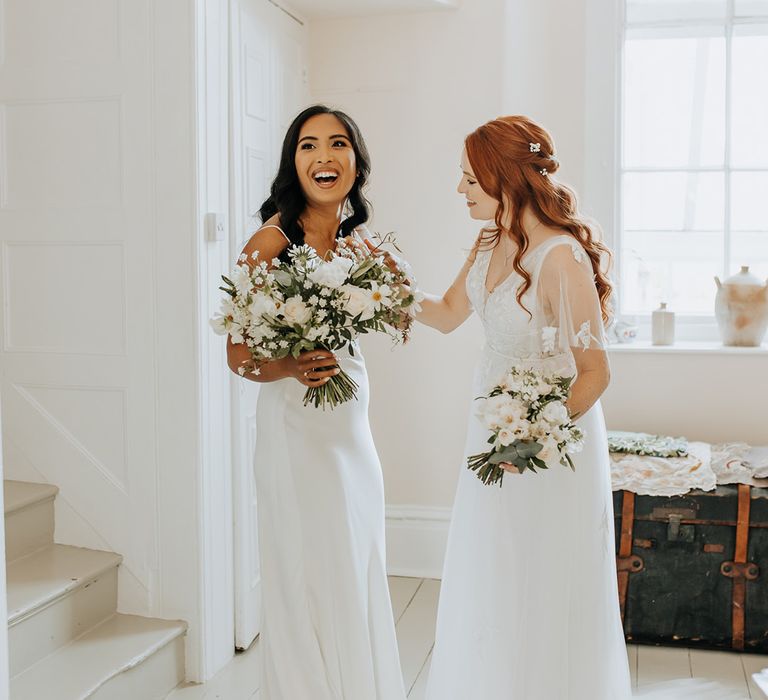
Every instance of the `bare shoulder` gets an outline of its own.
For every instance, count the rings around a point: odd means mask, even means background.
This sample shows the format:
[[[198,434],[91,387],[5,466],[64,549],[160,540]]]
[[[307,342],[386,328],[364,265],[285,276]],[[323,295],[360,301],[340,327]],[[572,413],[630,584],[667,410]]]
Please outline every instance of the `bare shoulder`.
[[[242,250],[242,254],[245,255],[249,263],[255,260],[259,262],[263,261],[269,263],[283,252],[287,248],[289,244],[278,223],[269,223],[277,217],[273,217],[252,235]],[[254,253],[258,254],[254,259]]]

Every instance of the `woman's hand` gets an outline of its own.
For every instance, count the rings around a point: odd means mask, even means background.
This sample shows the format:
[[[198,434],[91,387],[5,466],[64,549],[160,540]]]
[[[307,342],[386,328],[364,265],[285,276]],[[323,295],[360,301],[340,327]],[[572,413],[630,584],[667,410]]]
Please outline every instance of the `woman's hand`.
[[[386,265],[393,273],[398,274],[401,272],[399,265],[390,253],[375,245],[373,241],[366,238],[364,242],[371,254],[383,258]]]
[[[324,350],[314,350],[302,352],[296,360],[290,356],[282,360],[287,376],[291,376],[304,386],[315,387],[323,385],[340,372],[338,365],[338,359],[332,352]]]
[[[511,463],[501,463],[498,465],[506,471],[510,473],[520,475],[521,473],[518,467]]]

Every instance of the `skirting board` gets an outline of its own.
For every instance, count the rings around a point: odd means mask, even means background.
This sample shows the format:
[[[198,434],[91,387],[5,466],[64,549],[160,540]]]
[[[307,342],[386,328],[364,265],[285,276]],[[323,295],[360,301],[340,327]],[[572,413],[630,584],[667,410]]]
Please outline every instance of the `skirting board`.
[[[387,572],[391,575],[424,578],[440,579],[442,575],[443,562],[445,554],[451,509],[419,506],[401,506],[393,505],[386,507]]]

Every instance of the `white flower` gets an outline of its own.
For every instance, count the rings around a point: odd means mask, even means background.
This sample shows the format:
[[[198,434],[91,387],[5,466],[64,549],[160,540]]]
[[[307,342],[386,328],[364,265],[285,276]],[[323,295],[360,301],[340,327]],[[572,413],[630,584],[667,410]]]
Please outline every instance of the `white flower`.
[[[504,404],[497,411],[503,423],[509,426],[517,425],[525,418],[526,408],[522,402],[513,398],[509,402]]]
[[[344,257],[336,256],[328,262],[324,262],[319,265],[309,274],[309,278],[312,282],[331,289],[336,289],[342,286],[347,280],[353,261]]]
[[[253,297],[251,303],[247,309],[252,318],[257,321],[261,319],[264,315],[275,316],[278,311],[278,307],[274,299],[268,295],[262,292],[258,292]]]
[[[546,404],[541,414],[544,420],[553,425],[565,425],[569,420],[569,415],[566,406],[558,401],[553,401]]]
[[[311,309],[306,305],[300,297],[295,296],[288,299],[285,303],[282,316],[291,324],[303,325],[310,320],[312,313]]]
[[[505,447],[513,443],[516,438],[512,430],[506,428],[502,428],[499,432],[497,438],[500,443]]]
[[[247,265],[237,265],[230,275],[230,278],[239,296],[244,297],[248,295],[252,288],[252,283],[250,274],[250,270]]]
[[[375,307],[377,310],[384,306],[386,307],[391,306],[391,301],[390,297],[392,294],[392,290],[387,284],[380,285],[375,282],[372,282],[371,293],[371,298]]]
[[[545,462],[550,468],[560,464],[561,455],[557,444],[552,437],[547,437],[542,440],[538,440],[539,444],[541,444],[543,448],[536,456]]]
[[[214,332],[218,335],[227,335],[232,322],[230,318],[221,315],[217,315],[211,318],[209,322]]]
[[[330,328],[327,324],[323,324],[319,326],[314,326],[310,328],[306,335],[306,339],[310,341],[318,340],[325,340],[328,336],[330,332]]]
[[[375,305],[370,291],[353,285],[346,285],[340,289],[344,292],[344,310],[353,317],[360,316],[360,320],[364,321],[372,318],[375,312]]]
[[[540,143],[536,143],[530,142],[529,144],[529,148],[530,152],[540,152],[541,148],[541,144]]]

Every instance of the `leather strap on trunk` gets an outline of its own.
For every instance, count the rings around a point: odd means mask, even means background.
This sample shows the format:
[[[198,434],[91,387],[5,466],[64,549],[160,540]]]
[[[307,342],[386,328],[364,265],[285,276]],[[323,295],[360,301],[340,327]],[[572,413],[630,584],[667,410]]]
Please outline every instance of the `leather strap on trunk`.
[[[751,500],[751,486],[744,484],[738,484],[738,504],[734,560],[723,562],[721,566],[721,573],[725,576],[733,579],[732,606],[732,647],[737,650],[743,650],[745,645],[746,581],[758,579],[759,569],[757,564],[747,562]]]
[[[644,563],[640,556],[632,556],[633,535],[635,504],[635,493],[628,491],[623,492],[621,528],[619,546],[619,553],[617,558],[618,586],[622,624],[625,618],[630,574],[642,571],[644,567]]]

